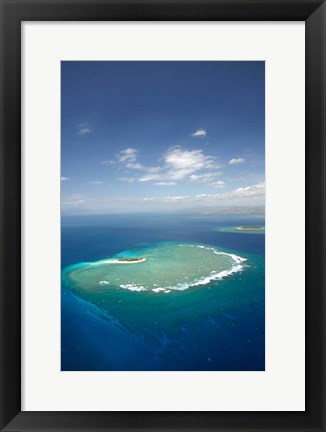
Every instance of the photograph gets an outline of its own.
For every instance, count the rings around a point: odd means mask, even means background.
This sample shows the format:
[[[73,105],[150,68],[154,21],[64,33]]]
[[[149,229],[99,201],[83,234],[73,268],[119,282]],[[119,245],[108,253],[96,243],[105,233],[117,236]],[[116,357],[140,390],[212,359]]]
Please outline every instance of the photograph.
[[[1,310],[0,365],[0,431],[88,432],[228,432],[326,432],[326,295],[325,255],[326,187],[325,176],[326,0],[260,1],[234,0],[232,8],[225,0],[162,0],[152,1],[80,0],[20,1],[0,0],[1,33],[0,44],[1,197],[0,306]]]
[[[265,61],[142,61],[61,61],[61,175],[61,261],[61,371],[192,371],[265,371]]]

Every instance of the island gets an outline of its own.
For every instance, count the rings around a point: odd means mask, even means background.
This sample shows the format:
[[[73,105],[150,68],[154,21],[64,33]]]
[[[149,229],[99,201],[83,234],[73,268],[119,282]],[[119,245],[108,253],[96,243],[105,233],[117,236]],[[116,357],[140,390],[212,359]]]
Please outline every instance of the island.
[[[141,263],[147,261],[147,258],[140,257],[130,258],[126,257],[122,257],[120,258],[105,260],[100,261],[101,263],[108,264],[132,264]]]
[[[213,228],[214,231],[226,232],[230,233],[248,235],[264,235],[265,233],[265,227],[260,225],[241,225],[243,226],[238,226],[228,227],[230,226],[224,227],[226,226],[218,227]]]
[[[236,229],[244,231],[253,231],[262,230],[265,228],[260,226],[256,226],[252,225],[254,226],[241,226],[236,228]]]
[[[128,258],[122,257],[124,258],[119,258],[118,261],[121,262],[136,262],[143,261],[146,259],[141,257],[137,258],[139,257],[133,258]]]

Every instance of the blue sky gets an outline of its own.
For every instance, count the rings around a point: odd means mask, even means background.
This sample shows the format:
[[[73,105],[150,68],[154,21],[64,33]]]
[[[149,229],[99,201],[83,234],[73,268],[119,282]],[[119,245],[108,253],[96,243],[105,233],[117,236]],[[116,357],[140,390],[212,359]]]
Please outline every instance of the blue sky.
[[[263,206],[265,193],[265,141],[265,79],[264,62],[65,62],[61,65],[61,128],[61,193],[63,214],[88,214],[148,211],[176,211],[239,206]]]

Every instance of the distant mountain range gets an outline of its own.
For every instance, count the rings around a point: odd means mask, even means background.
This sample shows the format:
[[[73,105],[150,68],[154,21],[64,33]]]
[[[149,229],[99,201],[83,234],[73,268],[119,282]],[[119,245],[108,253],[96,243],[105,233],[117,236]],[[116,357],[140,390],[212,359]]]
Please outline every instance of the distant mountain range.
[[[259,207],[257,208],[227,208],[211,209],[207,209],[195,212],[197,214],[207,215],[228,214],[265,214],[265,208],[263,207]]]

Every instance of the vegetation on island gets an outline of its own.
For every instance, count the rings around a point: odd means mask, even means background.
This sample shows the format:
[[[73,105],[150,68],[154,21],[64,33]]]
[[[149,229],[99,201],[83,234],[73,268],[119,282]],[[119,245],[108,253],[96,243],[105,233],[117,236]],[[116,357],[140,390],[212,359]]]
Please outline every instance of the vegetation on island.
[[[126,262],[130,262],[141,261],[145,259],[141,257],[136,257],[138,258],[119,258],[118,261]]]

